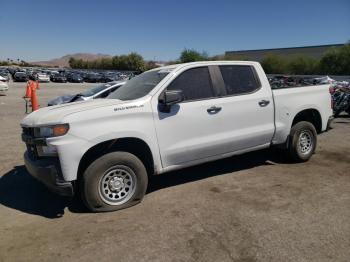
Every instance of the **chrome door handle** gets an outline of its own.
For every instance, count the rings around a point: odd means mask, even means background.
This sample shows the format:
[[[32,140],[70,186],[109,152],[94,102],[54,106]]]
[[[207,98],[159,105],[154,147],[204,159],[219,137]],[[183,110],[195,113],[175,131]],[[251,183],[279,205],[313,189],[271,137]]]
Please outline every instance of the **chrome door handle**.
[[[259,103],[259,106],[263,107],[267,106],[270,102],[269,100],[263,100],[259,101],[258,105]]]
[[[222,108],[220,107],[213,106],[209,108],[208,107],[207,112],[210,114],[214,114],[219,112],[219,110],[220,112]]]

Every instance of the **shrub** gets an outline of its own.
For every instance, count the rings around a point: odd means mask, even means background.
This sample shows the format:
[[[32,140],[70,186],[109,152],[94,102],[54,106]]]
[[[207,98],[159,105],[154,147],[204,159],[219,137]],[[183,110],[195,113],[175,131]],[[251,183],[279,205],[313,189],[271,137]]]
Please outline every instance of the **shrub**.
[[[287,71],[289,74],[304,75],[309,75],[314,74],[317,70],[317,60],[307,56],[297,56],[287,60]]]
[[[268,54],[261,62],[261,64],[264,69],[265,73],[270,74],[283,74],[287,72],[287,63],[285,59],[279,56],[271,54]]]
[[[208,60],[208,54],[205,52],[200,53],[197,51],[193,49],[184,49],[181,53],[180,58],[180,62],[183,63],[191,62]]]

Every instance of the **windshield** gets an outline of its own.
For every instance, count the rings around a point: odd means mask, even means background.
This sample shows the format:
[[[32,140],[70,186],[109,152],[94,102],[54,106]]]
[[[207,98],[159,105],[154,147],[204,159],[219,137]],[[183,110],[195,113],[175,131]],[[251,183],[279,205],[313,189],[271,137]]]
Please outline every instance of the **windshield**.
[[[89,97],[94,95],[111,86],[113,85],[106,83],[108,84],[102,84],[95,87],[91,89],[81,93],[81,95],[85,97]]]
[[[151,71],[145,72],[129,80],[122,86],[114,92],[110,94],[107,98],[113,99],[126,100],[132,100],[140,98],[146,95],[169,73],[169,71],[159,70],[153,70]]]

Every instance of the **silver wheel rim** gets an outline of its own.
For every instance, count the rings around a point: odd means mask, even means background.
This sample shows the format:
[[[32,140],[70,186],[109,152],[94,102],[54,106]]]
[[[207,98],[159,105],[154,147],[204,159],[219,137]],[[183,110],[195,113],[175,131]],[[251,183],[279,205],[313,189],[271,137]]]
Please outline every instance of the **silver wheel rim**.
[[[300,153],[304,155],[306,155],[310,153],[313,147],[313,136],[312,132],[308,130],[305,130],[300,133],[298,142],[299,148]]]
[[[127,202],[134,195],[136,187],[136,183],[137,179],[135,173],[127,166],[118,165],[114,166],[107,170],[101,178],[99,184],[99,194],[102,200],[106,203],[110,205],[120,205]]]

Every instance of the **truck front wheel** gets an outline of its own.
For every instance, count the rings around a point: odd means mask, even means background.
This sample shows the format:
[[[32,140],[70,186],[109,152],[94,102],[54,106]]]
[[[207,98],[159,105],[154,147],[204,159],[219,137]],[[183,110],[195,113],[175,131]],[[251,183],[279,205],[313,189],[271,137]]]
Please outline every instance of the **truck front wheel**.
[[[289,141],[288,150],[290,156],[294,161],[299,162],[304,162],[309,160],[314,152],[316,148],[317,142],[317,133],[315,127],[310,123],[305,121],[301,121],[294,125],[291,129]]]
[[[82,200],[89,209],[94,212],[113,211],[129,207],[141,202],[147,188],[148,178],[146,169],[141,161],[134,155],[127,152],[112,152],[99,157],[88,166],[83,175],[80,182],[80,191],[82,196]]]

